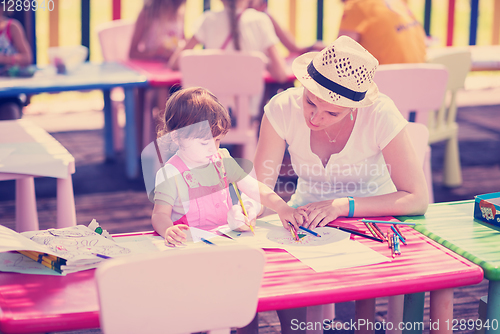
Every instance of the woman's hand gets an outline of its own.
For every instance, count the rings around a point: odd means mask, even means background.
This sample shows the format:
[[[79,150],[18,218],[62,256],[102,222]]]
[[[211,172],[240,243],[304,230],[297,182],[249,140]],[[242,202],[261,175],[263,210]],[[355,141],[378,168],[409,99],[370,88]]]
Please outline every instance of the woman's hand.
[[[165,235],[165,241],[167,246],[172,247],[183,245],[184,244],[182,243],[186,241],[186,234],[182,231],[184,230],[188,230],[189,228],[190,227],[184,224],[178,224],[176,225],[171,226],[166,230]]]
[[[257,213],[252,203],[248,202],[244,202],[245,208],[248,215],[248,219],[244,214],[242,208],[239,204],[233,205],[231,209],[228,211],[227,218],[228,224],[231,229],[235,231],[242,232],[250,230],[250,225],[255,226]]]
[[[302,226],[312,229],[319,226],[321,227],[326,225],[337,218],[342,215],[342,211],[341,207],[343,204],[341,199],[337,199],[335,200],[327,200],[308,204],[304,206],[297,208],[302,210],[306,213],[308,218],[306,222]]]
[[[287,205],[283,205],[283,207],[277,210],[276,210],[279,216],[281,221],[284,228],[288,230],[290,229],[289,222],[294,226],[296,230],[307,220],[307,216],[304,210],[299,208],[295,209]]]

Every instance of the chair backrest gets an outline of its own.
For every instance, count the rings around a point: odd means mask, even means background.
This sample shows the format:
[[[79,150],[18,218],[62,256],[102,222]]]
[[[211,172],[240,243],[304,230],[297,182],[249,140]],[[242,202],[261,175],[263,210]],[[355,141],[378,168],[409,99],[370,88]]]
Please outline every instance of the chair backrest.
[[[103,57],[105,61],[124,61],[129,59],[129,51],[135,24],[134,21],[128,20],[115,20],[101,24],[96,29],[99,39]]]
[[[442,105],[447,87],[448,75],[448,71],[444,65],[437,64],[415,63],[409,64],[394,64],[380,65],[375,74],[374,80],[378,87],[380,92],[389,96],[406,119],[410,120],[411,112],[415,112],[415,118],[413,121],[427,125],[430,112],[439,109]]]
[[[250,98],[259,94],[263,91],[264,83],[263,75],[265,66],[261,56],[256,52],[243,52],[216,50],[185,50],[181,55],[179,64],[182,75],[182,84],[183,88],[197,86],[206,88],[216,95],[221,102],[225,105],[234,106],[237,120],[236,130],[248,128],[250,123],[249,104]]]
[[[450,47],[439,49],[438,53],[431,53],[427,59],[427,63],[441,64],[447,67],[449,75],[447,90],[447,99],[444,100],[440,109],[429,121],[430,139],[430,143],[437,141],[442,137],[438,132],[448,131],[447,127],[453,126],[456,121],[457,110],[456,97],[458,90],[464,88],[465,80],[472,66],[471,51],[467,48]]]
[[[265,65],[260,52],[241,52],[229,50],[215,50],[187,50],[182,52],[179,62],[180,70],[182,74],[182,84],[183,88],[197,86],[204,87],[212,92],[227,109],[232,111],[232,117],[236,124],[223,139],[223,143],[243,145],[243,158],[253,160],[258,134],[258,127],[256,123],[251,121],[251,106],[257,109],[260,105],[260,101],[264,88],[264,73]]]
[[[124,257],[106,261],[95,271],[100,305],[100,319],[101,327],[106,334],[131,333],[188,333],[212,330],[227,330],[228,334],[231,327],[242,327],[248,325],[255,315],[265,260],[262,250],[237,245],[175,250]]]

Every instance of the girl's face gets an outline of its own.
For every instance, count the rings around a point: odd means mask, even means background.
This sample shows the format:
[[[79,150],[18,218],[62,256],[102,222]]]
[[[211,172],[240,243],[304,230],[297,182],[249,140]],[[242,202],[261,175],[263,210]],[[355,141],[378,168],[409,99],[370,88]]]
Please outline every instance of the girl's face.
[[[351,108],[338,106],[327,102],[317,97],[308,90],[304,88],[303,101],[303,105],[304,117],[307,125],[311,130],[316,131],[324,130],[330,126],[341,121],[351,110]]]
[[[220,142],[223,137],[223,134],[215,138],[204,139],[200,138],[194,138],[184,139],[180,141],[179,146],[179,154],[183,159],[186,164],[191,165],[198,166],[210,163],[210,157],[216,153],[220,146]]]

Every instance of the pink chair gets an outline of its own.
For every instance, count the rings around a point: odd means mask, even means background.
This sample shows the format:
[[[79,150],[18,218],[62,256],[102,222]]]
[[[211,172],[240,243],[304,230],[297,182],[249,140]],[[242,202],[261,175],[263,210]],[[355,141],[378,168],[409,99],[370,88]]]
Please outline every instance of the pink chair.
[[[257,96],[263,92],[264,82],[263,76],[264,70],[264,63],[259,53],[252,53],[216,50],[187,50],[182,53],[179,64],[182,75],[182,87],[201,86],[211,91],[226,107],[230,106],[237,123],[229,132],[222,141],[222,143],[243,145],[243,158],[253,161],[257,142],[258,124],[251,121],[249,109],[251,98]]]
[[[441,108],[447,88],[448,75],[448,71],[444,65],[436,64],[427,64],[400,64],[380,65],[377,70],[374,79],[379,88],[380,92],[389,96],[406,119],[417,123],[421,123],[427,126],[430,113]],[[425,159],[424,168],[429,191],[429,202],[434,203],[430,156],[430,146],[428,146]]]
[[[96,29],[99,39],[102,55],[105,62],[122,62],[129,59],[129,51],[135,24],[135,21],[125,20],[114,20],[99,25]],[[118,87],[111,90],[112,113],[113,143],[117,152],[123,148],[123,132],[120,128],[118,118],[119,110],[124,108],[123,104],[124,98],[123,88]]]
[[[132,333],[146,333],[150,334],[161,333],[188,333],[209,331],[213,333],[230,333],[230,327],[242,327],[250,323],[256,314],[259,291],[264,270],[265,258],[262,250],[239,245],[215,247],[208,246],[179,250],[172,250],[124,257],[106,261],[96,271],[96,277],[100,307],[100,320],[101,328],[105,334]]]

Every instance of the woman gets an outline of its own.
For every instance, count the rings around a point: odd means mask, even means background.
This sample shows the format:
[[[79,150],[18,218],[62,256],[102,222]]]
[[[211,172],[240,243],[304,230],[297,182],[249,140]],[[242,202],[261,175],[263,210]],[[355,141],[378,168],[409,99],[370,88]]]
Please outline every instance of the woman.
[[[405,127],[407,122],[401,115],[392,101],[386,95],[379,93],[373,78],[379,62],[359,44],[347,36],[341,36],[330,46],[319,52],[310,52],[299,57],[293,62],[292,70],[304,87],[290,89],[277,95],[266,105],[255,160],[257,179],[274,188],[287,144],[295,173],[299,176],[297,188],[290,201],[290,205],[301,208],[307,215],[296,214],[296,220],[308,228],[323,226],[340,216],[356,217],[390,215],[416,215],[425,213],[428,203],[428,195],[424,174],[415,154]]]
[[[221,0],[224,6],[224,10],[219,12],[209,11],[204,13],[200,20],[195,33],[183,48],[179,48],[169,61],[169,66],[174,69],[178,69],[178,59],[181,51],[194,48],[199,43],[203,44],[206,49],[218,49],[252,51],[258,51],[264,53],[268,60],[267,68],[273,78],[278,82],[284,82],[288,80],[288,76],[285,61],[278,51],[277,46],[279,40],[274,30],[272,22],[267,15],[254,9],[248,8],[249,0]]]

